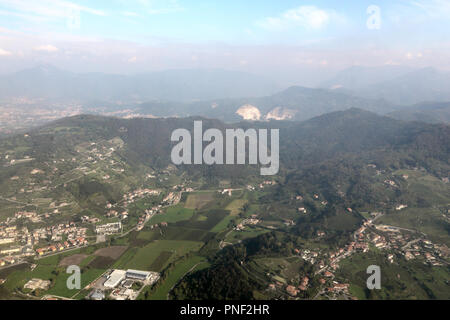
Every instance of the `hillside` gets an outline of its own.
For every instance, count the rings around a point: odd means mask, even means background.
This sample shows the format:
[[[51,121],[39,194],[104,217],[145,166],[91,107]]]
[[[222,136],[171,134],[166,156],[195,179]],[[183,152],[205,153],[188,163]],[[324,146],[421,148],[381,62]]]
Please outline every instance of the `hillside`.
[[[170,135],[174,129],[185,128],[192,131],[193,121],[203,118],[128,119],[83,115],[62,119],[23,134],[0,139],[0,226],[15,226],[19,233],[33,234],[39,230],[57,230],[69,222],[89,239],[89,246],[39,259],[36,271],[25,272],[12,270],[12,276],[0,269],[0,276],[8,278],[0,293],[4,298],[18,292],[32,276],[52,281],[49,293],[71,297],[73,293],[66,291],[62,256],[83,259],[83,271],[90,277],[85,284],[112,268],[134,268],[161,272],[161,278],[154,286],[145,288],[139,299],[175,298],[182,299],[289,299],[294,296],[285,290],[286,285],[304,286],[298,297],[337,296],[324,290],[338,282],[352,286],[342,296],[367,299],[391,296],[410,299],[416,297],[447,298],[443,279],[448,278],[447,249],[450,244],[449,203],[450,129],[448,125],[404,122],[354,108],[322,115],[306,121],[261,121],[226,124],[218,120],[203,119],[203,128],[276,128],[280,129],[280,172],[273,177],[260,176],[258,166],[242,165],[172,165],[170,159]],[[389,278],[401,273],[402,279],[375,295],[363,291],[359,282],[360,273],[365,271],[364,258],[380,261]],[[103,239],[95,234],[96,225],[121,221],[124,232]],[[54,233],[22,246],[34,255],[35,249],[52,245],[60,239]],[[410,263],[405,257],[410,242],[425,255]],[[96,257],[96,250],[121,250],[115,257]],[[323,271],[333,271],[334,277],[324,280]],[[305,287],[299,279],[307,275],[310,280]],[[436,275],[432,280],[420,277],[424,273]],[[77,298],[84,298],[88,292],[81,291]],[[395,265],[387,261],[391,255],[395,258]]]
[[[141,181],[143,173],[163,170],[171,165],[170,154],[173,145],[170,141],[171,132],[178,128],[192,129],[193,118],[145,119],[123,119],[81,115],[60,120],[20,136],[8,137],[0,140],[1,188],[4,198],[28,199],[25,185],[32,190],[45,181],[42,198],[53,197],[58,194],[63,199],[68,191],[60,186],[63,181],[75,179],[73,183],[78,184],[76,177],[90,176],[111,191],[104,193],[105,198],[129,188],[127,181]],[[444,125],[433,125],[401,122],[358,109],[351,109],[321,116],[305,122],[274,121],[268,122],[243,122],[238,124],[228,125],[216,120],[203,120],[204,131],[208,128],[280,128],[280,175],[290,177],[290,182],[299,179],[309,172],[317,171],[317,177],[323,176],[319,182],[311,175],[313,185],[327,180],[331,182],[337,174],[348,180],[354,179],[356,173],[351,171],[348,177],[347,166],[362,167],[375,162],[379,168],[392,169],[422,167],[435,176],[446,177],[449,169],[448,156],[449,152],[450,128]],[[185,165],[177,168],[180,174],[184,171],[192,180],[215,185],[222,179],[229,179],[232,184],[239,185],[250,179],[258,179],[258,166],[207,166]],[[22,177],[11,185],[13,177]],[[40,174],[30,174],[34,169],[39,170]],[[53,188],[61,192],[54,195]],[[335,164],[339,170],[332,170]],[[107,180],[100,177],[109,176]],[[343,164],[342,169],[337,163]]]
[[[450,123],[450,103],[446,102],[439,103],[437,102],[430,102],[428,103],[423,103],[404,108],[401,110],[390,113],[387,115],[396,119],[406,121],[418,121],[430,123]]]

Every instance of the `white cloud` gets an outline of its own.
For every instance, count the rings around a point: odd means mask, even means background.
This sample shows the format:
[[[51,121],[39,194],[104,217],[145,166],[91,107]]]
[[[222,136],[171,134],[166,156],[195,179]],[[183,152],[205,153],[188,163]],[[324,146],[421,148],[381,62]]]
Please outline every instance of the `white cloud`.
[[[446,17],[450,17],[450,1],[446,0],[416,0],[411,3],[414,7],[421,9],[428,17],[433,18]]]
[[[12,55],[12,53],[6,50],[0,48],[0,56],[8,56]]]
[[[301,27],[307,29],[320,29],[326,26],[333,20],[342,20],[342,18],[336,13],[334,11],[317,8],[316,6],[301,6],[296,8],[291,9],[276,17],[268,17],[258,22],[257,25],[264,28],[272,30],[280,30],[295,27]]]
[[[431,21],[442,20],[442,19],[446,20],[450,19],[450,1],[446,0],[418,0],[408,1],[405,0],[397,2],[393,2],[393,5],[388,12],[387,17],[394,23],[398,25],[417,24],[422,24]]]
[[[61,0],[42,0],[38,1],[32,0],[0,0],[0,5],[8,9],[7,12],[14,16],[29,20],[45,19],[46,20],[66,19],[76,12],[82,12],[99,16],[105,16],[106,14],[104,11],[95,9],[77,4],[69,1]]]
[[[19,18],[25,20],[39,23],[42,22],[46,21],[49,19],[39,16],[33,15],[15,12],[10,11],[6,10],[0,10],[0,15],[5,16],[10,18],[13,17]]]
[[[129,64],[130,63],[134,63],[137,62],[137,57],[135,56],[128,59]]]
[[[43,51],[51,53],[52,52],[57,52],[59,49],[56,47],[52,45],[43,45],[41,46],[35,47],[34,50],[39,51]]]

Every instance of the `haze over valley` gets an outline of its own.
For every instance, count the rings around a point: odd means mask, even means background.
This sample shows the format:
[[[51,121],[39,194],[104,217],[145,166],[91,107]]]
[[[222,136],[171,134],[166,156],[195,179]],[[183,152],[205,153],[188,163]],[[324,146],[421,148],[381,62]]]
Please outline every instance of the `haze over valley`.
[[[341,71],[316,88],[284,85],[263,76],[242,72],[204,69],[176,70],[133,75],[118,75],[99,73],[79,74],[65,71],[49,65],[42,65],[36,67],[0,77],[0,99],[3,112],[0,119],[3,133],[11,133],[15,129],[24,129],[66,116],[84,113],[89,113],[127,117],[178,117],[199,115],[226,121],[253,120],[304,120],[329,112],[354,108],[359,108],[400,119],[433,122],[448,122],[449,107],[444,103],[450,101],[450,74],[428,68],[415,70],[404,67],[354,67]],[[27,116],[19,116],[23,111]]]

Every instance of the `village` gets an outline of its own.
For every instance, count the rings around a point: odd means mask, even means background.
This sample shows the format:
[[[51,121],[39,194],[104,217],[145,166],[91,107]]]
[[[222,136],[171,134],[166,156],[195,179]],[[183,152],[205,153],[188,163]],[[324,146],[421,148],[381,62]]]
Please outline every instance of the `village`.
[[[29,204],[16,196],[1,199],[19,207],[26,207],[27,210],[17,210],[12,217],[6,217],[5,221],[0,221],[0,267],[22,263],[26,257],[41,257],[82,247],[97,242],[88,240],[96,235],[108,235],[117,233],[123,229],[119,221],[120,228],[116,228],[117,224],[101,221],[119,217],[122,222],[128,218],[127,206],[138,200],[148,196],[158,196],[161,191],[147,188],[140,188],[124,194],[122,200],[114,205],[107,203],[105,217],[82,215],[79,220],[64,219],[65,214],[70,213],[73,203],[53,199],[47,208]],[[34,168],[30,170],[26,178],[15,176],[10,178],[12,185],[21,184],[17,194],[23,194],[20,198],[40,195],[44,197],[53,190],[89,174],[95,174],[98,169],[92,169],[92,166],[107,164],[107,168],[115,172],[121,173],[125,170],[113,158],[113,153],[123,145],[119,139],[77,146],[78,156],[67,159],[61,158],[45,163],[44,168]],[[35,161],[32,157],[25,155],[16,156],[12,153],[8,153],[0,157],[3,161],[3,166],[13,166],[21,163]],[[68,178],[62,183],[46,179],[42,180],[43,175],[58,175],[60,165],[74,168],[71,170],[73,178]],[[140,229],[155,214],[160,212],[162,205],[147,210],[134,228]],[[102,179],[107,180],[111,178],[109,174],[103,174]],[[115,207],[123,207],[120,214],[115,211]],[[24,134],[24,139],[29,139],[29,134]],[[51,223],[52,222],[66,220],[66,222]],[[81,176],[76,172],[82,172]],[[39,184],[34,182],[40,180]],[[29,209],[35,207],[34,211]]]
[[[118,222],[101,223],[101,218],[86,216],[81,216],[81,221],[76,223],[74,221],[41,227],[31,230],[26,227],[17,228],[16,224],[20,221],[28,221],[33,224],[41,223],[48,220],[53,213],[38,214],[33,211],[18,211],[14,217],[0,223],[0,267],[23,263],[25,257],[33,257],[38,258],[70,250],[105,241],[107,236],[124,234],[124,227],[122,222],[128,218],[127,206],[134,202],[147,196],[159,196],[162,191],[145,188],[123,194],[123,200],[115,204],[107,203],[105,207],[107,219],[120,218]],[[156,214],[162,213],[162,208],[174,205],[180,201],[182,192],[192,192],[193,188],[187,188],[182,185],[178,185],[174,188],[182,190],[178,192],[169,192],[162,200],[160,204],[144,211],[138,218],[137,224],[126,231],[127,233],[133,230],[141,231],[149,220]],[[159,224],[149,225],[150,229],[167,226],[166,221]],[[96,239],[90,243],[89,238]],[[41,243],[49,243],[43,247]]]
[[[15,225],[3,223],[0,226],[0,244],[9,246],[0,250],[0,266],[22,262],[23,258],[33,256],[41,256],[52,253],[58,252],[69,249],[84,246],[88,244],[87,235],[87,228],[76,225],[74,221],[69,223],[53,225],[30,230],[26,227],[19,228]],[[41,247],[40,243],[50,243],[48,245]]]
[[[327,252],[319,249],[315,250],[307,249],[294,249],[296,255],[314,266],[315,270],[314,275],[301,275],[299,283],[295,285],[286,283],[283,279],[278,276],[272,277],[275,281],[269,284],[267,290],[286,294],[293,299],[301,299],[301,292],[307,291],[310,287],[310,276],[319,277],[320,288],[314,298],[329,299],[357,299],[349,293],[350,284],[337,281],[335,274],[340,267],[340,262],[356,253],[366,253],[370,250],[384,250],[387,261],[392,264],[398,259],[412,260],[419,259],[424,264],[432,266],[439,266],[448,265],[447,259],[450,255],[450,251],[447,246],[435,244],[423,234],[412,230],[374,223],[374,220],[384,215],[380,212],[373,212],[370,219],[365,219],[362,225],[352,235],[353,241],[335,251]],[[324,231],[316,231],[317,238],[321,238],[326,235]],[[305,215],[308,211],[302,207],[297,210]],[[400,210],[406,207],[405,205],[398,205],[395,210]],[[303,200],[303,196],[297,196],[296,200]],[[319,195],[313,195],[314,199],[319,200]],[[347,208],[347,212],[352,212],[352,208]]]

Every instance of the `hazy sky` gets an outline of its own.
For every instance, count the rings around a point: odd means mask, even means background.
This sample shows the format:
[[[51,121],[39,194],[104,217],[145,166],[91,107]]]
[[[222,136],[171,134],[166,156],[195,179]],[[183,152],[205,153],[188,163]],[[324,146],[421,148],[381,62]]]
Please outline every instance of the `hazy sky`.
[[[397,64],[421,67],[430,66],[450,70],[450,0],[342,0],[338,1],[314,0],[307,1],[279,0],[110,0],[0,0],[0,73],[9,72],[44,63],[75,71],[101,71],[119,73],[128,73],[177,68],[223,68],[294,77],[299,74],[320,77],[317,71],[332,72],[351,65],[374,65]],[[375,10],[368,7],[376,5],[379,9],[379,19]]]

